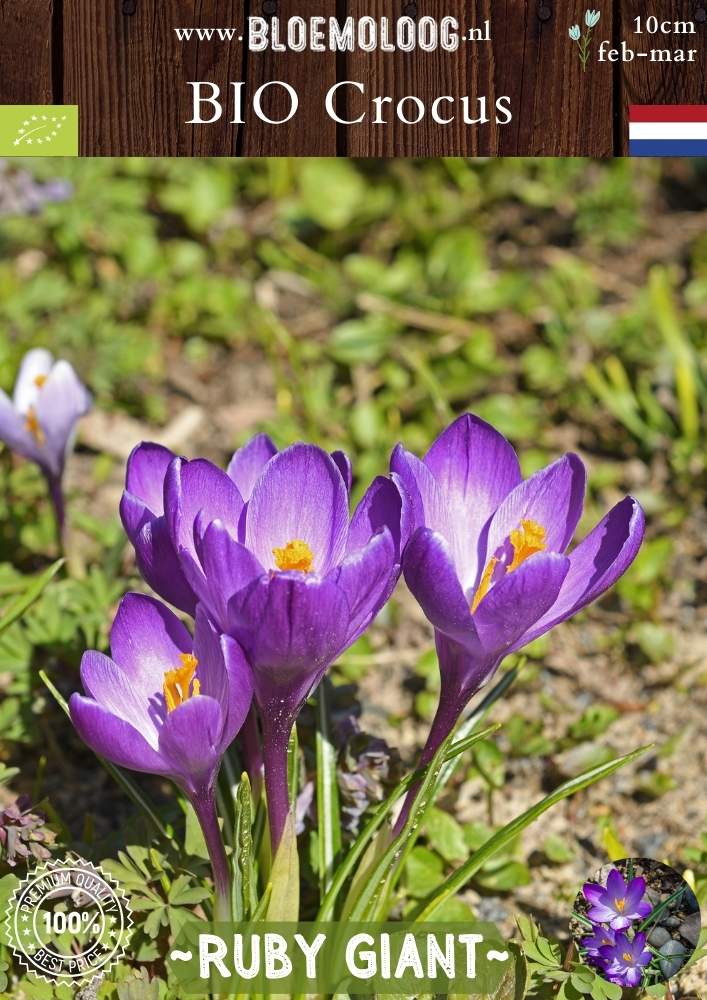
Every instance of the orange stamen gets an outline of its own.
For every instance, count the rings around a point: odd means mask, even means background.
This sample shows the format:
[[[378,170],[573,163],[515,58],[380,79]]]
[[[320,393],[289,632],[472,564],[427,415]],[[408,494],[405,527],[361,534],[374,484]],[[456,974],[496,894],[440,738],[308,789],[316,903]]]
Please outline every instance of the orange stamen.
[[[47,381],[48,376],[43,374],[39,374],[34,379],[34,383],[36,387],[41,389]]]
[[[619,898],[615,900],[616,907],[621,913],[624,910],[626,902],[624,898]]]
[[[543,526],[529,519],[522,519],[520,527],[511,531],[509,537],[510,542],[513,549],[513,559],[507,567],[505,572],[512,572],[533,555],[545,549],[545,540],[546,532]],[[474,613],[490,589],[493,579],[494,572],[500,560],[494,555],[486,565],[482,577],[471,604],[471,612]]]
[[[277,567],[281,571],[293,570],[307,573],[311,571],[314,559],[314,555],[308,544],[300,539],[289,540],[283,548],[276,548],[272,550]]]
[[[197,658],[191,654],[181,653],[180,658],[182,665],[172,670],[166,671],[164,675],[163,692],[168,711],[171,712],[192,697],[200,695],[200,681],[194,677],[198,664]]]
[[[25,426],[35,439],[38,444],[43,445],[46,439],[38,419],[34,408],[30,407],[27,412],[25,422]]]
[[[514,570],[533,555],[544,550],[546,533],[544,527],[532,520],[522,519],[520,528],[510,532],[510,541],[514,551],[513,559],[508,568],[509,573]]]
[[[623,959],[628,963],[633,961],[633,956],[629,953],[624,951],[623,955]]]

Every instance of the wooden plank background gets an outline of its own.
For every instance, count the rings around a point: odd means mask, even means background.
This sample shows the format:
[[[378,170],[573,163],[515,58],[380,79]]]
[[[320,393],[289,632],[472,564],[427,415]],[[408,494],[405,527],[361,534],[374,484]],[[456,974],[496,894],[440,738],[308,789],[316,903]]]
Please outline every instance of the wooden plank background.
[[[707,103],[705,48],[707,40],[707,0],[579,0],[195,0],[0,0],[0,103],[77,103],[81,114],[81,154],[86,155],[318,155],[381,156],[506,155],[622,155],[626,150],[630,103]],[[463,43],[457,52],[397,53],[252,53],[237,42],[179,42],[173,30],[177,26],[242,26],[249,15],[276,16],[284,20],[296,14],[347,17],[456,16],[463,26],[492,24],[492,43]],[[212,80],[228,92],[230,80],[245,80],[248,98],[267,80],[287,80],[300,95],[298,116],[284,126],[270,126],[250,116],[247,126],[230,124],[230,112],[212,126],[185,125],[191,114],[190,80]],[[428,115],[419,125],[404,125],[388,110],[390,125],[373,125],[372,97],[382,95],[398,100],[409,93],[429,102],[439,94],[469,95],[472,110],[485,95],[490,124],[466,127],[459,116],[451,125],[436,125]],[[695,64],[656,63],[639,57],[628,63],[599,63],[592,57],[585,73],[567,31],[571,22],[582,23],[588,5],[602,10],[592,53],[604,37],[618,47],[623,36],[636,51],[678,47],[699,49]],[[352,126],[337,125],[323,110],[324,94],[335,81],[360,80],[366,87],[365,97],[348,88],[337,106],[351,118],[365,111],[367,120]],[[696,35],[658,37],[633,34],[635,17],[651,13],[662,19],[695,21]],[[514,121],[503,126],[493,122],[496,99],[504,94],[510,98]],[[263,104],[268,114],[279,118],[287,104],[281,91],[271,87]]]

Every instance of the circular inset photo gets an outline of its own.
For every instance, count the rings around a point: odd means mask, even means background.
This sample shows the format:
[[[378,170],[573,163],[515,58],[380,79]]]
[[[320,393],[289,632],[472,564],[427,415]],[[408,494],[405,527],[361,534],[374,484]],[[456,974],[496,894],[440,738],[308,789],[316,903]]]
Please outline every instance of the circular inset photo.
[[[583,885],[575,900],[570,930],[582,961],[596,970],[603,978],[627,988],[646,988],[666,981],[676,975],[691,957],[697,946],[701,924],[699,904],[691,888],[677,871],[653,859],[631,858],[607,864]]]

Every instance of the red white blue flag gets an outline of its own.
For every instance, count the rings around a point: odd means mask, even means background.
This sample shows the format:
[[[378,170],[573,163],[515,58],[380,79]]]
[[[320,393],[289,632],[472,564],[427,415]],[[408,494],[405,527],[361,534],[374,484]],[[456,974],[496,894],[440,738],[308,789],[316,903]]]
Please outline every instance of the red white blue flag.
[[[678,157],[707,156],[707,105],[631,105],[629,112],[629,156]]]

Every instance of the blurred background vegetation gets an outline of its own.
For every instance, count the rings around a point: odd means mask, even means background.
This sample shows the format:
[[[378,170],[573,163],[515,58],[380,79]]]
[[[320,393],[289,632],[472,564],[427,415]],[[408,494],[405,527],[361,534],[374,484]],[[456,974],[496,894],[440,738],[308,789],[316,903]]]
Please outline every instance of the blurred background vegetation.
[[[704,434],[707,409],[707,171],[692,161],[487,160],[46,160],[16,162],[41,180],[67,179],[72,193],[31,216],[0,213],[0,385],[10,391],[23,352],[40,344],[71,360],[96,396],[96,410],[82,425],[69,483],[84,574],[55,583],[24,621],[0,636],[0,772],[33,747],[32,766],[12,787],[67,797],[40,762],[48,747],[58,768],[73,769],[47,719],[47,698],[34,668],[45,666],[65,693],[76,687],[79,655],[87,645],[105,645],[109,608],[134,581],[134,569],[116,515],[126,455],[139,438],[159,438],[178,451],[222,461],[255,430],[266,429],[281,447],[301,437],[350,451],[358,489],[387,466],[390,450],[399,439],[421,453],[453,415],[469,408],[494,423],[518,448],[526,475],[567,449],[578,449],[590,467],[590,493],[579,536],[627,490],[638,496],[648,513],[648,539],[631,571],[584,625],[567,625],[531,650],[531,668],[499,743],[481,746],[468,777],[492,824],[498,789],[528,783],[527,760],[544,761],[536,779],[547,784],[606,755],[655,737],[658,750],[620,793],[643,811],[602,809],[591,814],[601,851],[620,857],[622,828],[635,852],[683,854],[707,895],[707,861],[698,834],[707,751],[704,729],[687,764],[679,740],[699,730],[705,701],[704,612],[707,585]],[[345,657],[337,677],[365,682],[372,670],[402,665],[409,671],[381,708],[407,748],[420,741],[435,700],[436,673],[427,626],[394,603],[382,625]],[[38,569],[52,552],[52,526],[39,475],[4,452],[0,457],[0,602],[19,589],[18,571]],[[435,853],[421,846],[410,861],[408,892],[444,877],[446,863],[474,846],[480,823],[456,827],[447,812],[433,812]],[[478,889],[501,893],[531,882],[522,851],[482,877]],[[574,817],[540,844],[546,864],[569,864],[574,855],[564,841]],[[571,901],[575,870],[558,893]],[[555,650],[555,673],[547,671],[547,650]],[[667,834],[649,849],[661,823]],[[558,669],[558,649],[570,662]],[[669,840],[668,812],[677,826]],[[79,832],[90,843],[94,826]]]

